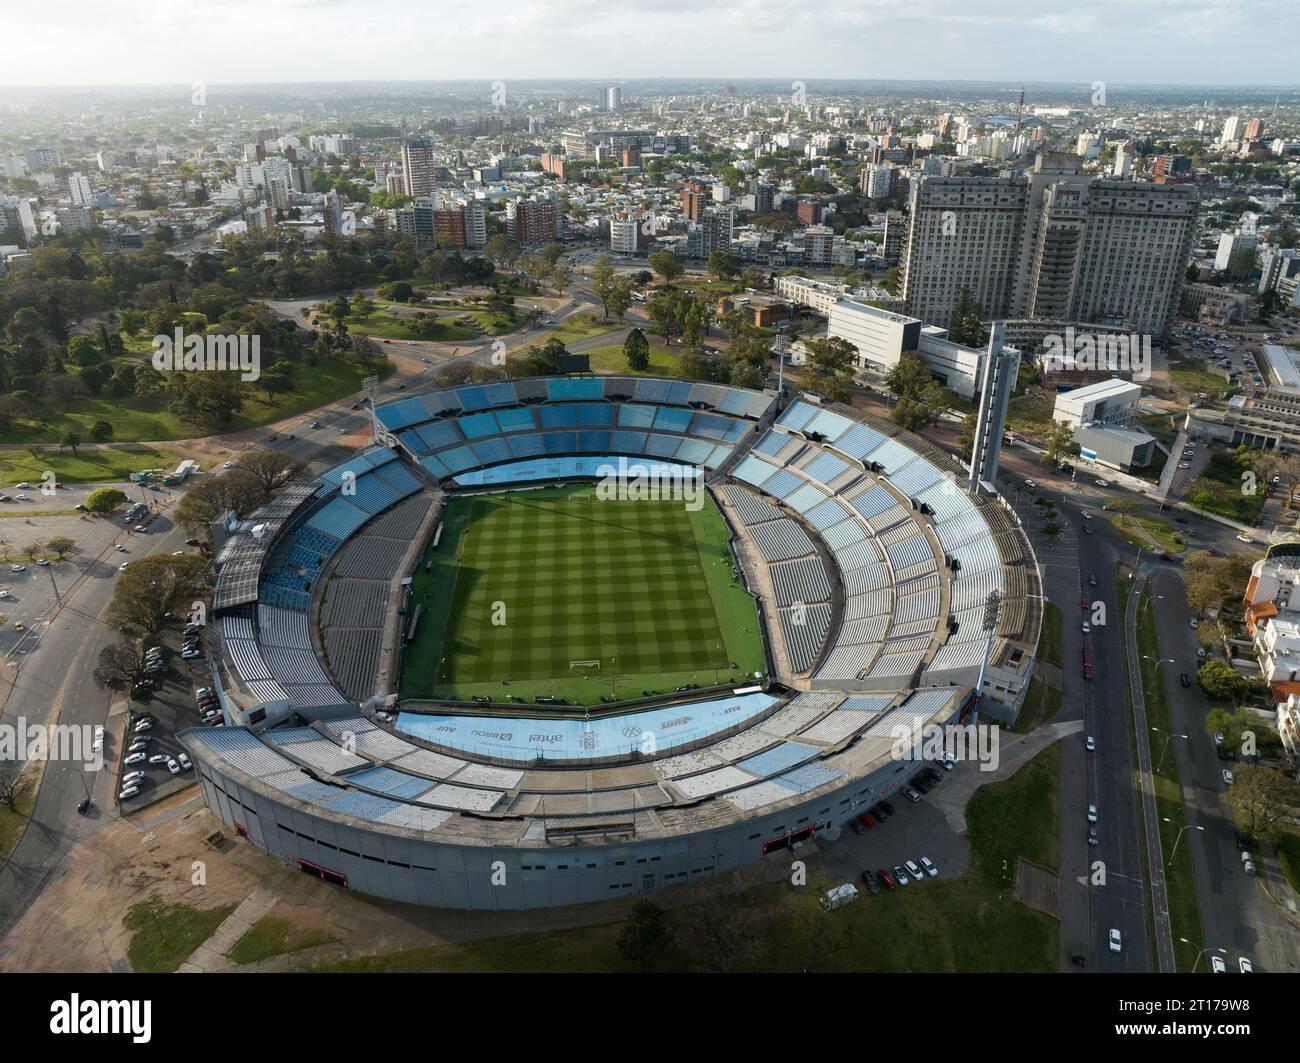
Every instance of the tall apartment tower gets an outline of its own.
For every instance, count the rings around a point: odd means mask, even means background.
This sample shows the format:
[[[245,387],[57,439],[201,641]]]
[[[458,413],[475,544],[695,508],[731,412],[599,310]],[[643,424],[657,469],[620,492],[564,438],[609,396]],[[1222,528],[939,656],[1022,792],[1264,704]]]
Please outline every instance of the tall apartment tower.
[[[1173,322],[1194,234],[1198,201],[1196,190],[1183,185],[1101,180],[1083,174],[1078,156],[1070,154],[1040,154],[1029,176],[1001,178],[923,178],[912,188],[912,220],[904,262],[903,291],[906,313],[947,328],[962,289],[968,289],[988,319],[1004,318],[1106,323],[1157,336],[1165,334]]]
[[[616,112],[621,109],[621,88],[617,86],[611,86],[606,89],[605,94],[605,107],[607,111]]]
[[[413,197],[431,196],[435,192],[433,142],[427,139],[413,139],[404,142],[402,152],[405,188],[406,194]]]
[[[78,171],[69,175],[69,190],[73,204],[78,207],[87,208],[92,207],[92,188],[89,180],[82,172]]]
[[[734,207],[713,207],[705,210],[701,220],[705,255],[715,251],[725,253],[730,252],[734,222]]]

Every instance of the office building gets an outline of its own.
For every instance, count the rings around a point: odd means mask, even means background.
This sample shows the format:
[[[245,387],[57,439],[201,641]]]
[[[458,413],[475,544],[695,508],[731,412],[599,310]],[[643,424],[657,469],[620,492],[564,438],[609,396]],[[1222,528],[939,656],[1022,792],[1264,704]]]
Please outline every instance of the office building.
[[[1142,392],[1140,385],[1119,379],[1108,379],[1094,384],[1059,393],[1056,398],[1053,415],[1054,422],[1064,422],[1076,428],[1092,422],[1103,422],[1114,425],[1127,425],[1137,418]]]

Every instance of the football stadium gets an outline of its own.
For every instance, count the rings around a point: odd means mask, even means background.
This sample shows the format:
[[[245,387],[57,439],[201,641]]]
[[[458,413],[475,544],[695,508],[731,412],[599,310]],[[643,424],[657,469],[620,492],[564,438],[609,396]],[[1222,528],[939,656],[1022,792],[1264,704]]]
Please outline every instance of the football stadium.
[[[646,377],[562,377],[504,381],[438,390],[376,407],[376,444],[314,478],[292,484],[251,517],[222,527],[208,629],[224,725],[183,732],[210,810],[235,832],[280,860],[338,886],[409,903],[475,909],[526,909],[638,895],[738,868],[818,834],[832,836],[851,818],[905,784],[915,765],[899,753],[900,737],[987,715],[1013,720],[1031,675],[1043,608],[1037,559],[1013,512],[997,495],[967,490],[967,470],[934,444],[861,412],[812,397]]]

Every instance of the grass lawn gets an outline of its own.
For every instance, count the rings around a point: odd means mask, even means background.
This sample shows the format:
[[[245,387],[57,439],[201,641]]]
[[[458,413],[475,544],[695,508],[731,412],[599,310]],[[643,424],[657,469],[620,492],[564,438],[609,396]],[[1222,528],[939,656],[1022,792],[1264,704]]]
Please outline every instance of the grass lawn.
[[[1113,517],[1113,523],[1121,537],[1136,545],[1148,550],[1152,548],[1150,540],[1155,540],[1158,549],[1173,554],[1180,553],[1185,549],[1186,545],[1181,536],[1168,522],[1147,516],[1121,513]],[[1138,528],[1146,532],[1145,537]]]
[[[820,912],[813,892],[825,887],[811,881],[801,892],[785,885],[762,885],[667,913],[672,939],[655,969],[662,971],[717,970],[702,941],[700,926],[732,924],[747,943],[747,957],[731,969],[750,971],[798,971],[806,968],[810,937],[819,936],[824,950],[819,970],[866,971],[1054,972],[1057,968],[1059,926],[1051,917],[1018,904],[1010,895],[1019,856],[1053,869],[1059,869],[1060,744],[1053,744],[1007,779],[976,792],[966,811],[972,860],[966,873],[957,877],[941,866],[941,877],[871,897],[863,893],[857,902],[830,913]],[[572,930],[430,946],[321,966],[318,972],[622,972],[630,969],[616,946],[621,923]],[[795,918],[795,908],[812,916],[807,921]]]
[[[1009,430],[1035,435],[1044,435],[1051,430],[1054,405],[1054,400],[1046,394],[1036,392],[1032,394],[1018,395],[1011,399],[1008,405],[1007,426]]]
[[[649,348],[650,365],[645,371],[635,371],[628,368],[626,356],[620,344],[599,347],[583,352],[589,356],[592,370],[599,373],[607,373],[623,375],[642,375],[676,377],[679,360],[679,349],[674,350],[652,343]]]
[[[1197,367],[1195,362],[1169,367],[1169,375],[1172,383],[1181,391],[1190,396],[1203,392],[1215,399],[1220,399],[1232,389],[1225,378]]]
[[[1052,602],[1044,602],[1044,615],[1038,650],[1039,659],[1059,667],[1062,665],[1062,614],[1060,608]]]
[[[529,315],[514,308],[503,311],[495,311],[484,309],[464,309],[459,316],[471,319],[489,335],[495,336],[515,331],[527,323]]]
[[[471,339],[478,335],[474,330],[455,323],[453,318],[435,318],[431,315],[417,325],[414,318],[402,318],[386,312],[380,311],[365,318],[350,317],[345,320],[350,332],[380,338],[442,342],[462,341]]]
[[[173,973],[217,928],[238,906],[233,904],[206,909],[197,909],[184,904],[165,905],[157,894],[147,900],[137,903],[130,908],[123,921],[125,927],[134,932],[128,947],[128,958],[135,973]]]
[[[625,327],[614,320],[604,321],[599,313],[588,313],[576,315],[548,332],[546,338],[556,337],[567,344]]]
[[[1253,493],[1244,493],[1252,485],[1242,477],[1247,470],[1234,455],[1222,452],[1214,452],[1200,475],[1185,488],[1184,497],[1192,505],[1246,524],[1253,524],[1262,510],[1267,497],[1262,483]]]
[[[1172,729],[1150,594],[1145,590],[1138,611],[1137,642],[1148,724],[1153,730],[1138,738],[1150,744],[1162,853],[1166,861],[1165,878],[1177,970],[1189,973],[1204,942],[1195,891],[1190,846],[1181,845],[1174,851],[1180,829],[1186,824],[1175,751],[1171,747],[1174,739],[1167,741]]]
[[[1031,682],[1020,713],[1012,730],[1016,733],[1023,734],[1049,722],[1060,708],[1062,703],[1062,692],[1043,683],[1040,677],[1036,677]]]
[[[53,471],[58,482],[75,483],[124,482],[131,473],[160,467],[169,472],[186,456],[177,450],[140,444],[129,444],[121,446],[80,447],[75,457],[70,451],[51,447],[34,454],[29,450],[0,449],[0,483],[28,481],[38,485],[45,471]]]
[[[237,964],[249,964],[280,955],[314,947],[337,940],[321,929],[301,927],[288,920],[268,914],[258,920],[239,939],[228,954],[231,961]]]
[[[107,421],[114,426],[113,442],[160,441],[204,437],[213,429],[183,420],[168,410],[165,399],[144,401],[129,397],[116,398],[106,395],[77,398],[65,412],[61,409],[43,409],[34,421],[20,421],[9,432],[0,432],[0,443],[59,443],[68,431],[75,431],[87,441],[96,421]],[[321,365],[300,365],[293,371],[294,390],[269,402],[264,393],[256,391],[256,382],[245,383],[246,395],[243,407],[224,431],[232,432],[277,421],[337,400],[361,390],[361,381],[373,371],[349,362],[332,362]],[[392,373],[395,366],[388,362],[377,371],[381,379]]]
[[[1300,833],[1291,828],[1283,834],[1278,845],[1280,866],[1285,878],[1293,890],[1300,892]]]
[[[405,653],[402,690],[404,697],[442,697],[554,695],[589,704],[614,691],[621,699],[691,683],[703,686],[740,680],[740,673],[765,670],[754,600],[732,579],[725,524],[710,498],[698,512],[690,512],[682,501],[600,500],[590,485],[452,499],[439,546],[425,558],[438,563],[426,573],[422,566],[413,585],[413,602],[424,607],[416,637]],[[599,661],[598,671],[573,670],[570,661]]]

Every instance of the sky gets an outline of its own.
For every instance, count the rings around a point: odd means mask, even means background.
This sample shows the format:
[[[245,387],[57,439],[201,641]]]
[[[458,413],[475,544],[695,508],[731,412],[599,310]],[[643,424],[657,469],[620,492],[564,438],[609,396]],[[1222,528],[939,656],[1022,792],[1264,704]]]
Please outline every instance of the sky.
[[[0,84],[28,86],[540,78],[854,78],[928,80],[1004,80],[1129,84],[1296,85],[1295,42],[1300,39],[1300,4],[1295,0],[828,0],[820,4],[802,0],[507,0],[478,4],[461,0],[64,0],[55,3],[9,0]]]

